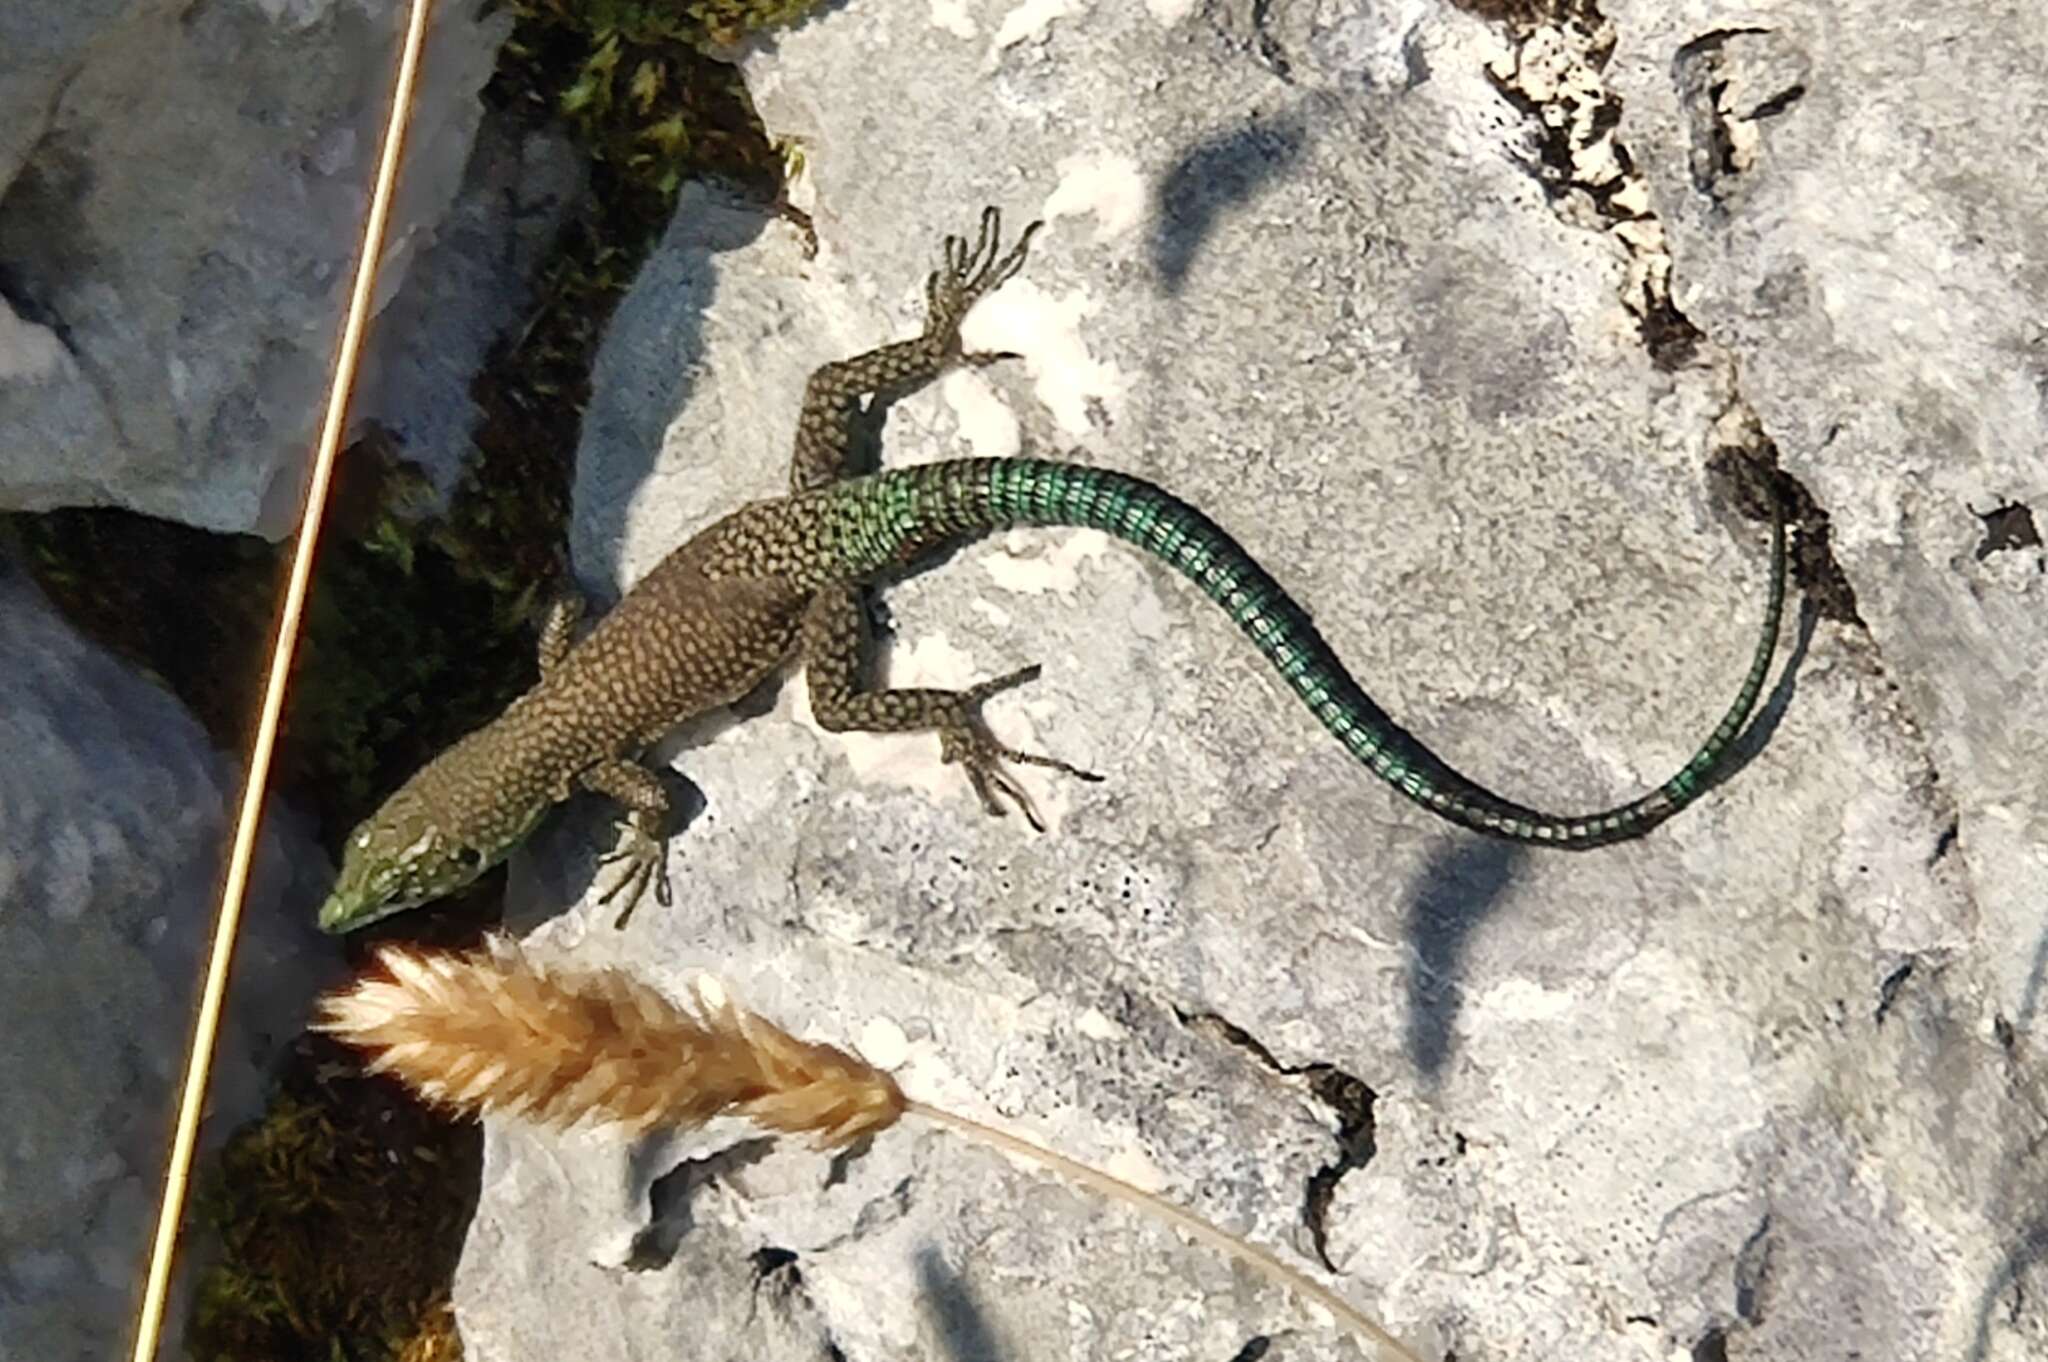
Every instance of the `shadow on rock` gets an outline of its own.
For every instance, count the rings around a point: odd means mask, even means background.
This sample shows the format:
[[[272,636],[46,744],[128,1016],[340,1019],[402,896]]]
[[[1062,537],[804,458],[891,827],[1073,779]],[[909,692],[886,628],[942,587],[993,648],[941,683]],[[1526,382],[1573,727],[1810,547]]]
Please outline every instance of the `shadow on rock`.
[[[948,1264],[936,1248],[926,1247],[917,1255],[917,1271],[928,1314],[946,1356],[954,1362],[1001,1362],[1005,1351],[999,1346],[994,1330],[967,1283]]]
[[[1159,183],[1152,255],[1166,292],[1178,292],[1201,246],[1225,211],[1251,201],[1271,182],[1300,159],[1307,142],[1307,126],[1298,111],[1271,117],[1254,116],[1235,128],[1212,135],[1184,151]]]
[[[1409,897],[1406,918],[1414,958],[1409,976],[1407,1041],[1410,1057],[1426,1080],[1435,1080],[1449,1055],[1456,1023],[1467,942],[1495,911],[1524,853],[1516,844],[1475,837],[1462,837],[1435,852]]]
[[[600,561],[579,562],[578,572],[603,584],[597,594],[609,600],[619,595],[617,549],[625,540],[626,518],[634,497],[656,469],[668,427],[690,398],[703,360],[705,316],[717,300],[722,257],[754,240],[772,215],[735,198],[691,185],[682,190],[667,228],[615,308],[591,369],[589,400],[583,414],[576,464],[577,541],[597,547]]]
[[[1809,597],[1802,604],[1793,645],[1783,665],[1777,682],[1766,695],[1746,726],[1730,744],[1723,762],[1703,785],[1703,791],[1709,791],[1735,778],[1768,746],[1796,695],[1798,676],[1821,618],[1820,608]]]
[[[2035,1293],[2028,1291],[2025,1278],[2048,1258],[2048,1218],[2032,1222],[2004,1255],[1998,1268],[1985,1284],[1977,1303],[1975,1328],[1965,1357],[1968,1362],[1986,1362],[1990,1355],[1992,1316],[2002,1299],[2013,1298],[2011,1313],[2016,1314],[2025,1307],[2020,1303]]]
[[[774,1140],[765,1137],[747,1139],[700,1159],[687,1159],[651,1181],[648,1192],[649,1221],[634,1237],[625,1266],[632,1271],[658,1270],[668,1265],[695,1222],[692,1206],[696,1189],[717,1176],[755,1164],[774,1150]],[[639,1165],[653,1156],[657,1146],[650,1146],[634,1154],[636,1179],[644,1171]]]

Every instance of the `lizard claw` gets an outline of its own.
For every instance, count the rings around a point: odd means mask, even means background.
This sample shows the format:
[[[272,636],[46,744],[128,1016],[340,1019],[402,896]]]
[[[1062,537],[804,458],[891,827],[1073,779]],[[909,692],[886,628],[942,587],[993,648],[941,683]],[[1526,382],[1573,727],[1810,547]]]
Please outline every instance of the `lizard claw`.
[[[984,808],[995,817],[1006,813],[1002,800],[1007,799],[1018,808],[1034,831],[1043,833],[1047,828],[1028,793],[1003,766],[1004,762],[1048,768],[1090,782],[1100,782],[1103,776],[1043,754],[1025,751],[1000,744],[975,727],[973,718],[941,730],[941,762],[962,764]],[[1042,669],[1033,664],[1006,675],[979,683],[961,694],[962,710],[971,710],[995,693],[1036,678]]]
[[[644,816],[636,811],[626,820],[615,825],[622,835],[617,849],[599,858],[599,867],[623,861],[627,863],[625,871],[614,884],[600,895],[598,903],[605,906],[624,891],[626,899],[613,925],[615,930],[623,928],[643,897],[650,882],[655,886],[657,905],[666,908],[672,904],[672,895],[666,860],[664,840],[655,835]]]
[[[978,236],[970,247],[965,237],[948,235],[944,242],[945,267],[932,272],[926,280],[926,338],[939,341],[949,350],[958,343],[958,330],[964,317],[976,302],[1014,276],[1023,265],[1032,239],[1044,223],[1036,220],[1028,226],[1007,253],[1001,253],[999,210],[992,206],[983,209]],[[977,365],[1015,356],[989,353],[966,360]]]

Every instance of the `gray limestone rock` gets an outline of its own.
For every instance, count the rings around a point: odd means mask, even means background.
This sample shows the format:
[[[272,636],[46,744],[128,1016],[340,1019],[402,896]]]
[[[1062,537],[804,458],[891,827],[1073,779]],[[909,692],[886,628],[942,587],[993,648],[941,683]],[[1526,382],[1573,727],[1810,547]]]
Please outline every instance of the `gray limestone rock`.
[[[351,415],[354,425],[373,420],[395,437],[398,453],[419,464],[443,499],[463,474],[479,415],[470,389],[493,344],[517,324],[529,299],[528,283],[583,188],[585,165],[565,135],[550,129],[527,131],[509,117],[487,111],[478,128],[458,196],[379,319],[377,340],[366,347]]]
[[[1794,3],[1739,23],[1707,5],[1611,4],[1624,43],[1613,70],[1673,246],[1685,312],[1741,363],[1743,393],[1784,451],[1786,464],[1831,512],[1835,546],[1884,669],[1896,685],[1941,778],[1962,872],[1985,928],[2010,947],[1997,962],[1996,1009],[2025,1030],[2040,1006],[2048,897],[2048,686],[2048,559],[2040,539],[2048,520],[2048,191],[2039,129],[2048,123],[2048,28],[2033,5],[1992,3],[1936,6],[1909,19],[1849,21],[1836,4]]]
[[[1801,621],[1735,778],[1646,839],[1578,856],[1516,849],[1457,832],[1395,797],[1345,759],[1204,599],[1162,568],[1088,534],[1024,532],[968,547],[887,591],[891,683],[955,685],[1040,660],[1044,679],[988,708],[996,732],[1106,773],[1100,786],[1024,772],[1054,830],[986,818],[930,738],[824,735],[792,679],[660,748],[701,792],[670,852],[678,898],[617,935],[588,890],[611,812],[579,799],[514,869],[520,919],[536,941],[683,990],[701,969],[792,1029],[860,1046],[918,1096],[1009,1125],[1178,1198],[1327,1279],[1431,1358],[2023,1358],[2043,1351],[2044,1082],[2033,1050],[2042,943],[2042,552],[2007,505],[2042,506],[2041,272],[2022,247],[2048,232],[2035,118],[2048,87],[2023,7],[1959,2],[1909,28],[1890,5],[1612,5],[1613,17],[1513,31],[1432,3],[946,3],[838,7],[747,59],[769,130],[799,140],[818,258],[784,225],[692,192],[606,339],[578,461],[577,565],[614,591],[720,512],[782,488],[803,378],[814,365],[913,333],[938,240],[990,203],[1050,222],[1025,272],[971,318],[968,341],[1024,360],[950,377],[888,413],[884,459],[1055,453],[1148,475],[1210,511],[1292,588],[1384,707],[1475,778],[1543,808],[1597,808],[1666,778],[1716,719],[1740,677],[1761,611],[1765,539],[1704,468],[1716,448],[1770,442],[1824,512],[1865,624]],[[851,1359],[1352,1356],[1314,1312],[1121,1209],[907,1122],[841,1162],[720,1129],[635,1149],[496,1125],[456,1306],[476,1359],[839,1355]]]
[[[133,1317],[158,1204],[172,1120],[241,778],[172,696],[68,629],[14,566],[0,558],[0,875],[0,1092],[7,1093],[0,1145],[0,1357],[107,1358],[132,1346]],[[202,1155],[258,1107],[263,1066],[298,1032],[324,951],[307,924],[328,866],[304,828],[282,811],[272,811],[256,867],[211,1088]],[[165,1336],[178,1337],[178,1309]]]
[[[323,404],[389,102],[404,6],[392,0],[206,0],[190,5],[30,2],[0,16],[0,402],[0,506],[116,505],[209,528],[281,535],[289,528]],[[482,111],[477,99],[510,18],[479,16],[480,0],[437,5],[379,283],[379,306],[389,303],[454,201]]]

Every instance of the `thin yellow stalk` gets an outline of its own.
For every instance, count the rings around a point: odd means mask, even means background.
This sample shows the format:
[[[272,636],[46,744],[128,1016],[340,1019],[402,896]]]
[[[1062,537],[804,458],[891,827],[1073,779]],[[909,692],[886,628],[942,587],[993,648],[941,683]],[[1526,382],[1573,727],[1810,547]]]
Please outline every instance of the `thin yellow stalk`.
[[[1407,1362],[1422,1360],[1391,1334],[1328,1288],[1285,1264],[1264,1249],[1223,1230],[1173,1202],[1099,1170],[993,1126],[914,1099],[907,1099],[905,1110],[970,1139],[1046,1166],[1084,1185],[1152,1213],[1195,1239],[1257,1270],[1282,1287],[1319,1304],[1365,1340]]]
[[[722,995],[679,1005],[620,970],[542,963],[503,936],[462,957],[387,948],[379,954],[386,976],[366,978],[323,1001],[318,1027],[377,1053],[370,1069],[390,1072],[429,1099],[462,1112],[507,1114],[557,1128],[603,1123],[635,1135],[659,1128],[688,1128],[720,1114],[738,1115],[779,1133],[808,1135],[817,1146],[839,1146],[886,1129],[908,1110],[965,1138],[1041,1164],[1089,1188],[1148,1212],[1327,1310],[1368,1344],[1401,1362],[1422,1362],[1417,1355],[1342,1297],[1272,1255],[1159,1196],[982,1122],[906,1098],[889,1075],[838,1047],[800,1040]]]

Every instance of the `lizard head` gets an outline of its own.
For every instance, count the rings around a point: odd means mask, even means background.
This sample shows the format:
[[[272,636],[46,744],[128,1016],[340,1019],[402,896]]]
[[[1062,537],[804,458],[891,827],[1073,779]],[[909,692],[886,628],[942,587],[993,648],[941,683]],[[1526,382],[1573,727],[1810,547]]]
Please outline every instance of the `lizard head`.
[[[350,932],[391,915],[448,896],[477,880],[498,857],[451,837],[439,827],[415,792],[403,786],[370,818],[358,825],[349,836],[335,887],[318,912],[320,929],[335,935]]]

